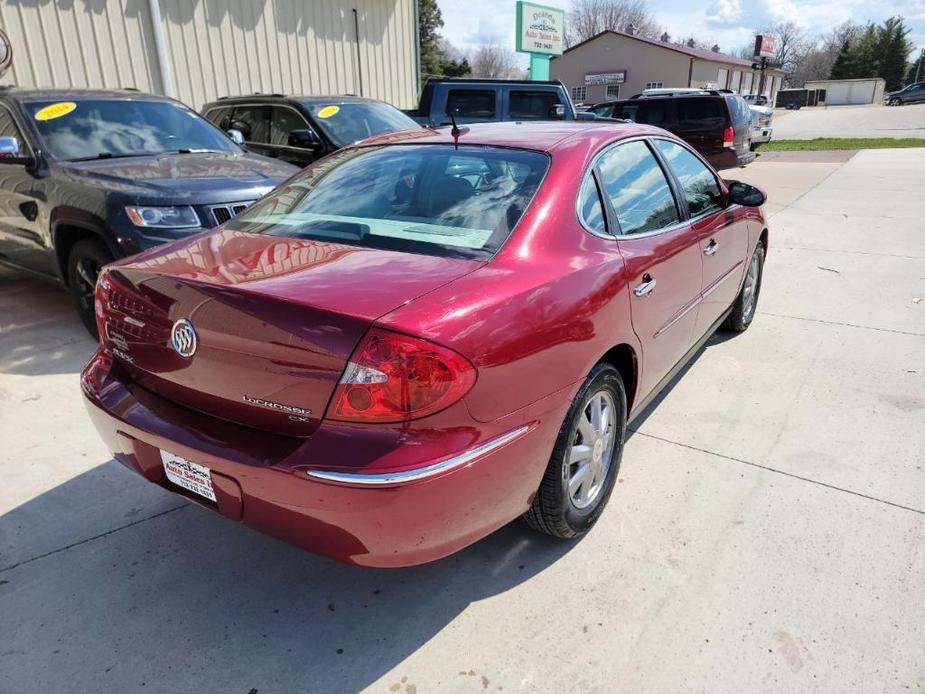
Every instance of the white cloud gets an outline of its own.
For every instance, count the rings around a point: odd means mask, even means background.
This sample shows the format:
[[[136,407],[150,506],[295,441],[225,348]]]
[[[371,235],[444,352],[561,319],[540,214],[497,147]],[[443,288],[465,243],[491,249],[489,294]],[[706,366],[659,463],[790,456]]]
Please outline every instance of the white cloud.
[[[715,0],[706,10],[706,19],[708,23],[720,25],[737,24],[742,17],[743,11],[740,0]]]

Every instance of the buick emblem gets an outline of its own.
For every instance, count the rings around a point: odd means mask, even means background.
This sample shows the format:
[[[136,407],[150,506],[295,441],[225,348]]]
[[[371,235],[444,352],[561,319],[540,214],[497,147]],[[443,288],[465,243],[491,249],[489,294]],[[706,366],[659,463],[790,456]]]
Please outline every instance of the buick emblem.
[[[191,322],[187,319],[181,318],[174,323],[171,332],[171,344],[174,350],[181,356],[187,358],[192,357],[196,350],[198,343],[198,336]]]

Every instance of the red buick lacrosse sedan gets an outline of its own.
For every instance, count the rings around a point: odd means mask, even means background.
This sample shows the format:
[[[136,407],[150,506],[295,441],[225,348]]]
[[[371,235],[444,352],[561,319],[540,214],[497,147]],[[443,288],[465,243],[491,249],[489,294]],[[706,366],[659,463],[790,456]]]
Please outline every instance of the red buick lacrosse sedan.
[[[605,507],[617,477],[626,427],[718,326],[742,332],[754,318],[768,240],[760,189],[720,179],[695,151],[667,132],[642,125],[586,122],[473,124],[454,135],[448,128],[398,133],[359,143],[315,163],[223,226],[109,266],[97,282],[96,309],[101,345],[80,376],[89,414],[117,460],[148,480],[241,522],[318,553],[365,566],[404,566],[434,560],[466,546],[521,515],[534,529],[567,539],[588,532]]]

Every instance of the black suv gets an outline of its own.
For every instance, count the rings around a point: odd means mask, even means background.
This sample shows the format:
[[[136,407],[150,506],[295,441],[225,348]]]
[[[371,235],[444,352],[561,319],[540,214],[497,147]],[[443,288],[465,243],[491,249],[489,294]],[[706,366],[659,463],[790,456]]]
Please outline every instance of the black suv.
[[[0,262],[60,279],[74,295],[82,321],[95,334],[93,294],[98,271],[108,261],[221,224],[299,170],[289,165],[244,152],[225,135],[180,102],[127,90],[29,90],[0,87]]]
[[[743,166],[753,161],[756,155],[751,150],[751,112],[744,99],[735,93],[712,90],[695,93],[680,93],[660,95],[638,95],[630,99],[605,102],[592,106],[590,112],[600,117],[627,119],[639,123],[658,126],[675,134],[687,142],[705,157],[714,168],[721,169]]]
[[[316,97],[254,94],[249,96],[225,97],[205,105],[201,111],[204,117],[255,152],[287,161],[300,166],[306,166],[319,158],[359,140],[378,134],[420,127],[416,122],[394,107],[381,101],[351,96]]]

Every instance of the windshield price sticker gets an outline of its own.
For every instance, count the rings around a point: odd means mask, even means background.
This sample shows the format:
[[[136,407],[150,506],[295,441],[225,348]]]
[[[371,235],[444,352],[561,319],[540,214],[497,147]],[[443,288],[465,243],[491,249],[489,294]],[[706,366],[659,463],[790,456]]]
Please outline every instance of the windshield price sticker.
[[[334,105],[326,106],[319,110],[318,117],[324,119],[329,118],[335,115],[340,111],[339,106]]]
[[[35,113],[34,119],[38,121],[45,121],[55,119],[66,115],[72,112],[76,109],[76,102],[57,102],[44,107]]]

